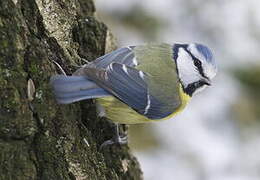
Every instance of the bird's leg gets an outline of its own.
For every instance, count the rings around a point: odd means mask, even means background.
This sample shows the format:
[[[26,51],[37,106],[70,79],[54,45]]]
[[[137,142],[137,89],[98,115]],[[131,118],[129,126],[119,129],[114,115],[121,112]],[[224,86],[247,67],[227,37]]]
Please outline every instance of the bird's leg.
[[[116,129],[115,127],[116,131],[115,129],[116,133],[116,137],[115,135],[116,143],[123,144],[127,144],[128,140],[128,139],[127,135],[123,134],[124,135],[120,135],[120,133],[119,124],[116,124]]]
[[[102,144],[100,147],[101,150],[105,147],[109,145],[118,144],[120,145],[127,144],[128,140],[127,142],[128,138],[127,135],[123,135],[123,136],[120,135],[119,124],[115,124],[115,134],[112,139],[108,140],[103,143]]]

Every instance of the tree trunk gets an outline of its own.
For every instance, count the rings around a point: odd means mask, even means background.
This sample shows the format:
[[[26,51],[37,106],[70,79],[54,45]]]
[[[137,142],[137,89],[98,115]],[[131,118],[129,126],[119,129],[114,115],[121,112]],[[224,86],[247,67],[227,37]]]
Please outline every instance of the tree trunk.
[[[112,146],[99,151],[101,143],[113,136],[112,125],[104,118],[97,118],[95,104],[90,100],[70,105],[57,105],[48,83],[51,75],[61,73],[53,61],[57,61],[69,75],[76,69],[75,65],[83,64],[82,59],[93,60],[102,55],[111,48],[111,37],[105,25],[97,21],[94,15],[95,8],[92,0],[0,0],[0,131],[0,180],[25,180],[29,179],[58,180],[79,180],[88,179],[92,180],[133,179],[142,179],[142,174],[138,162],[129,152],[128,146]]]

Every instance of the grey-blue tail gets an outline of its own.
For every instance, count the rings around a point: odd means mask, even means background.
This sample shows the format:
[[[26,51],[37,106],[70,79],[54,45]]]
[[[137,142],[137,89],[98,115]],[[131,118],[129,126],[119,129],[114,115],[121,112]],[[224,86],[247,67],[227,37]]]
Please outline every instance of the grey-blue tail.
[[[54,91],[54,93],[56,97],[57,102],[61,104],[67,104],[87,99],[100,98],[100,97],[111,96],[108,92],[101,88],[97,86],[94,82],[87,79],[86,77],[82,76],[70,76],[60,75],[56,75],[51,77],[50,83]]]

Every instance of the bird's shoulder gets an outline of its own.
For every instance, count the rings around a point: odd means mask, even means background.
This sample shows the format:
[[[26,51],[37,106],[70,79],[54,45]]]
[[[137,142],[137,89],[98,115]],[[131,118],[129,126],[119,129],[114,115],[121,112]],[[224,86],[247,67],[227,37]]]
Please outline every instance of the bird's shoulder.
[[[120,48],[117,49],[102,56],[91,62],[88,66],[94,67],[97,68],[105,68],[109,66],[113,62],[127,65],[133,67],[135,67],[139,65],[143,62],[149,61],[149,63],[152,63],[159,59],[163,59],[161,58],[167,59],[167,57],[172,56],[173,52],[172,47],[170,44],[164,43],[147,43],[147,44],[132,46],[128,46]]]

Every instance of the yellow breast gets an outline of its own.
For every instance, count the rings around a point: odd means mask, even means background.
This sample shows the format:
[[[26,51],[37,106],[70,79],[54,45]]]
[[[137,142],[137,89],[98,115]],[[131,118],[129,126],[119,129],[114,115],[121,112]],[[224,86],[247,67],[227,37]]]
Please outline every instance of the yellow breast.
[[[187,104],[190,100],[191,97],[183,91],[182,87],[181,86],[180,84],[179,88],[179,92],[181,101],[181,105],[175,110],[177,111],[175,111],[170,115],[165,118],[161,119],[163,120],[166,120],[171,118],[173,117],[184,109]]]
[[[116,123],[125,124],[134,124],[150,122],[155,121],[165,120],[169,119],[173,117],[178,113],[182,111],[189,101],[190,100],[190,96],[185,93],[180,84],[179,89],[179,90],[181,102],[180,106],[170,115],[162,119],[156,120],[152,120],[138,113],[128,106],[112,96],[110,97],[101,98],[97,99],[97,103],[104,107],[106,115],[107,118]]]

